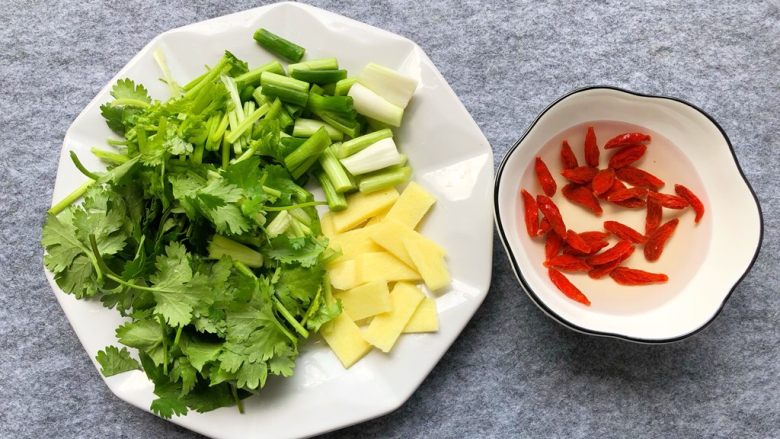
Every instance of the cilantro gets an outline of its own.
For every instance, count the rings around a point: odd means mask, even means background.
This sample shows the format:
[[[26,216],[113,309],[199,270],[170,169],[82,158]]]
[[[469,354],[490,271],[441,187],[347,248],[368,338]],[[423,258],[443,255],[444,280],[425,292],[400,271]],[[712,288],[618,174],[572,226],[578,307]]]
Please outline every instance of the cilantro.
[[[105,307],[115,309],[127,320],[114,331],[120,346],[108,346],[95,357],[105,377],[141,368],[155,386],[151,411],[164,418],[235,405],[241,410],[241,399],[263,390],[270,376],[291,377],[301,342],[314,330],[338,315],[341,306],[329,297],[322,254],[328,243],[321,235],[312,194],[301,186],[303,181],[294,179],[282,163],[296,145],[281,141],[283,130],[292,130],[291,110],[296,118],[302,113],[277,101],[250,127],[245,122],[241,136],[231,145],[225,139],[245,107],[257,112],[248,65],[228,51],[205,74],[179,89],[174,98],[164,101],[154,100],[143,85],[121,78],[110,91],[111,100],[100,107],[107,124],[122,139],[108,141],[119,150],[100,157],[109,162],[107,171],[95,174],[95,182],[68,200],[84,195],[82,203],[65,207],[47,216],[42,232],[45,265],[63,291],[81,299],[100,300]],[[282,217],[278,233],[271,233],[270,221]],[[305,157],[309,167],[317,161],[317,157]]]
[[[136,370],[140,369],[140,365],[135,359],[131,358],[128,349],[123,347],[120,351],[116,346],[107,346],[104,350],[97,353],[96,359],[101,366],[100,372],[105,376],[108,377],[132,370]]]

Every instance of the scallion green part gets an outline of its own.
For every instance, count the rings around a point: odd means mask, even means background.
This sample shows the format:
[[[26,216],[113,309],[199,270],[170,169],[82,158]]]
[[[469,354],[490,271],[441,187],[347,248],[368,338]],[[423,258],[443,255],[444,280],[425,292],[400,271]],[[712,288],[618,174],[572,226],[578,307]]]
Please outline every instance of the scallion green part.
[[[340,211],[347,208],[347,202],[344,194],[337,191],[325,172],[320,170],[316,175],[325,195],[330,211]]]
[[[273,33],[263,28],[259,28],[254,34],[253,37],[258,44],[270,52],[281,57],[293,62],[297,62],[301,60],[305,52],[304,48]]]
[[[411,168],[407,166],[394,166],[372,173],[364,175],[359,182],[359,191],[362,193],[368,193],[375,192],[390,188],[407,182],[411,176]]]
[[[323,150],[332,144],[326,129],[322,126],[308,138],[305,142],[284,158],[285,165],[295,178],[300,177],[319,157]]]
[[[336,82],[346,78],[347,74],[347,70],[321,70],[297,69],[291,72],[291,76],[294,78],[311,83],[320,84],[327,84]]]
[[[355,189],[355,186],[349,177],[347,173],[334,153],[334,145],[325,149],[320,156],[319,160],[321,168],[325,173],[336,191],[342,193]]]

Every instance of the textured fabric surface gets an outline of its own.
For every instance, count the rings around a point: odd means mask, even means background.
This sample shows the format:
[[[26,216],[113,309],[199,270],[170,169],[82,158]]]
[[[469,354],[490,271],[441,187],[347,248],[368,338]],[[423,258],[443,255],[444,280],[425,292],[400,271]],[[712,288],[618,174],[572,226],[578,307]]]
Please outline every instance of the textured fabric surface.
[[[516,2],[318,1],[314,4],[405,36],[417,42],[429,54],[493,145],[496,163],[548,103],[572,88],[593,84],[609,84],[647,93],[680,97],[698,105],[719,121],[730,137],[743,168],[763,204],[765,241],[757,263],[709,329],[674,345],[646,346],[576,334],[548,319],[519,290],[499,242],[495,242],[492,289],[479,312],[409,402],[387,416],[334,433],[331,437],[780,437],[780,359],[778,243],[780,144],[780,14],[776,2],[659,1],[644,5],[607,1]],[[169,0],[164,2],[1,0],[0,5],[0,221],[0,276],[4,282],[0,315],[0,437],[63,437],[187,438],[198,436],[128,405],[111,394],[94,369],[52,295],[41,270],[40,227],[50,200],[62,136],[72,120],[114,73],[154,36],[170,28],[256,6],[258,2]]]

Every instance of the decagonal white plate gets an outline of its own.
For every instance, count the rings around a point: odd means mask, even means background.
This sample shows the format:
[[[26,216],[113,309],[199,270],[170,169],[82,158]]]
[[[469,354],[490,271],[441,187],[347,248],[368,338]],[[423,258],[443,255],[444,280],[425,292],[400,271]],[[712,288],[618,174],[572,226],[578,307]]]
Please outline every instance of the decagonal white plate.
[[[346,371],[325,344],[316,337],[304,345],[293,378],[270,380],[259,396],[248,398],[243,416],[233,407],[202,414],[193,412],[170,421],[205,435],[221,438],[302,437],[329,431],[388,413],[406,401],[454,341],[486,296],[491,276],[493,163],[490,145],[450,87],[420,47],[405,38],[329,12],[302,4],[281,3],[204,21],[163,33],[148,44],[108,83],[75,120],[65,135],[53,197],[57,202],[85,180],[74,168],[67,157],[68,150],[75,150],[88,168],[101,169],[103,165],[88,152],[90,147],[102,144],[113,135],[100,115],[99,106],[110,99],[109,90],[117,79],[128,77],[147,86],[154,98],[167,99],[167,91],[151,53],[158,47],[163,50],[175,78],[184,83],[202,73],[204,64],[214,64],[226,49],[249,62],[251,69],[274,58],[255,44],[251,34],[261,26],[294,40],[307,49],[305,60],[333,56],[353,74],[369,62],[376,62],[399,70],[421,81],[396,136],[399,146],[409,157],[415,180],[432,192],[439,200],[423,226],[423,233],[446,247],[453,281],[450,289],[437,297],[441,330],[435,334],[405,334],[389,356],[375,351]],[[103,308],[98,301],[79,301],[62,292],[47,273],[52,288],[78,337],[93,361],[97,351],[116,342],[113,330],[122,322],[117,312]],[[135,371],[104,379],[111,390],[120,398],[146,411],[153,399],[153,387],[142,372]]]

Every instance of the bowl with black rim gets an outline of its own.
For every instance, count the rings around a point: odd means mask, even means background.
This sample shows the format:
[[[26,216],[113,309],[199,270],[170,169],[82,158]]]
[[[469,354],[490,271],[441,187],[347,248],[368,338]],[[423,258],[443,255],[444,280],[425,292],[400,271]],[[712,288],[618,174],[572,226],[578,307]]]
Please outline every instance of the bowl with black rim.
[[[715,319],[738,284],[755,262],[762,241],[763,221],[759,203],[738,162],[732,145],[724,131],[713,118],[696,106],[680,99],[642,94],[607,86],[576,89],[554,101],[538,116],[527,131],[508,151],[497,170],[494,195],[494,214],[499,235],[521,287],[535,304],[550,317],[567,327],[587,334],[613,337],[636,342],[657,343],[677,341],[700,331]],[[590,305],[584,305],[568,298],[555,287],[545,266],[545,236],[532,237],[527,234],[521,188],[534,195],[543,193],[534,171],[534,162],[538,156],[546,163],[556,181],[557,191],[551,198],[558,205],[567,228],[576,231],[604,231],[603,221],[619,221],[645,234],[646,208],[642,206],[630,208],[601,200],[603,211],[599,216],[563,197],[561,188],[569,182],[562,175],[561,147],[564,141],[568,142],[581,165],[585,165],[583,146],[588,126],[594,128],[600,153],[599,167],[605,168],[614,151],[602,148],[609,139],[624,132],[642,132],[652,136],[644,156],[632,165],[655,175],[666,183],[658,192],[674,194],[677,183],[691,189],[703,202],[706,212],[697,223],[693,209],[664,209],[662,223],[673,221],[678,225],[657,261],[648,261],[640,243],[622,266],[668,275],[668,281],[639,286],[621,285],[609,276],[595,280],[584,273],[564,273],[570,281],[588,297]],[[610,245],[618,240],[610,237]]]

